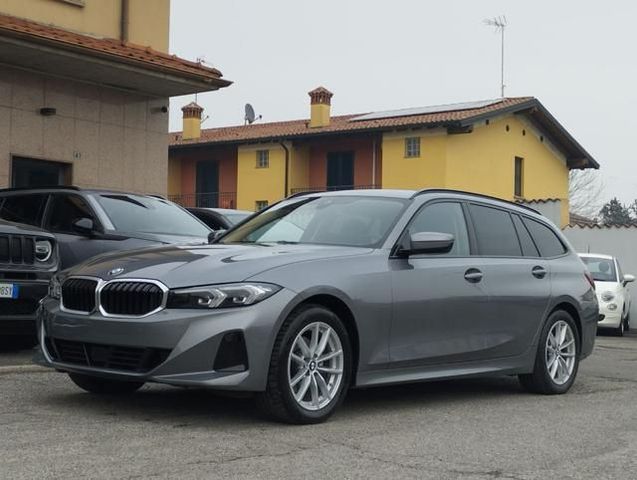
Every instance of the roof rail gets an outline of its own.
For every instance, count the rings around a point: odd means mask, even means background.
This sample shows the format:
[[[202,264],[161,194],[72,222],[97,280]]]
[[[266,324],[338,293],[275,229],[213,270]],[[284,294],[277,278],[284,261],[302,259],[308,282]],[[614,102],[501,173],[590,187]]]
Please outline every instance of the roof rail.
[[[516,206],[530,211],[537,214],[542,215],[541,212],[527,205],[484,194],[460,190],[450,189],[430,188],[432,189],[423,189],[416,192],[412,195],[412,199],[422,194],[431,193],[454,193],[474,196],[491,200],[494,200]]]
[[[50,186],[44,186],[22,187],[16,187],[4,188],[0,189],[0,193],[17,191],[34,190],[74,190],[78,191],[83,189],[81,187],[70,185],[54,185]]]

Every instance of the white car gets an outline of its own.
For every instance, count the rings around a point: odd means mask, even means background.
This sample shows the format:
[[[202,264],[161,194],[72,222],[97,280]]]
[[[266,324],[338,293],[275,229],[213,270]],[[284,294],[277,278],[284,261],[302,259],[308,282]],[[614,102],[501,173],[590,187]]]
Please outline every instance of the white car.
[[[604,315],[604,319],[598,323],[598,327],[613,329],[617,335],[623,336],[624,332],[629,329],[631,299],[627,284],[634,281],[635,277],[630,274],[623,274],[619,263],[615,257],[599,254],[579,254],[587,266],[594,280],[600,309],[600,314]]]

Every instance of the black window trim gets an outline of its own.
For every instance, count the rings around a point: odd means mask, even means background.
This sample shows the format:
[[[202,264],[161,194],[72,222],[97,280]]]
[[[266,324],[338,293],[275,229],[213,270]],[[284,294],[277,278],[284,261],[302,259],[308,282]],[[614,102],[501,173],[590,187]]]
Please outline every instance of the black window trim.
[[[453,203],[460,204],[465,220],[465,224],[469,241],[469,255],[436,255],[426,254],[414,255],[410,257],[418,259],[425,258],[472,258],[476,247],[472,231],[473,226],[467,214],[465,203],[464,199],[450,198],[436,198],[427,201],[420,205],[417,209],[411,216],[390,250],[389,259],[404,259],[405,257],[398,254],[405,237],[418,214],[428,206],[438,203]]]
[[[525,231],[526,231],[530,239],[536,250],[538,255],[534,256],[524,255],[524,250],[520,236],[520,233],[516,224],[514,220],[513,224],[521,247],[522,255],[525,258],[546,258],[541,256],[540,250],[534,238],[526,225],[521,217],[519,213],[515,212],[516,213],[510,213],[512,217],[517,217]]]

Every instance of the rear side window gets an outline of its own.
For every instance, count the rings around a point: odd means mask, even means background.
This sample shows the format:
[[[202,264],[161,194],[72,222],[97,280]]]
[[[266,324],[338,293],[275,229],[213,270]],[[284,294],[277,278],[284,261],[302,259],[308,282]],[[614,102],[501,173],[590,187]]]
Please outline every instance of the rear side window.
[[[533,257],[540,257],[538,250],[533,241],[527,229],[518,215],[512,215],[513,220],[520,242],[522,248],[522,252],[524,256]]]
[[[43,212],[47,198],[47,194],[33,194],[29,195],[16,195],[6,197],[0,210],[0,218],[8,221],[26,224],[36,226],[40,226]]]
[[[485,256],[522,256],[521,248],[510,214],[506,211],[474,204],[470,204],[469,208],[475,231],[479,254]]]
[[[557,235],[551,228],[539,222],[524,217],[524,222],[533,238],[539,250],[542,257],[553,257],[561,255],[566,252],[566,248]]]
[[[452,256],[469,256],[469,239],[465,220],[462,208],[459,203],[445,202],[431,204],[426,206],[418,212],[409,228],[410,233],[427,232],[432,232],[452,234],[454,237],[454,244],[451,251],[445,255]]]

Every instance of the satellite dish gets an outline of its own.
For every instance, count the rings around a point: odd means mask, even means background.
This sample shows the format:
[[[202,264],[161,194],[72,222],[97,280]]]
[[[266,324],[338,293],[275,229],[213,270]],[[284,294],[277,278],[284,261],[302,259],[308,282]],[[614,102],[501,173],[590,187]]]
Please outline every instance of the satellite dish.
[[[245,106],[245,120],[248,124],[252,124],[255,120],[256,119],[256,115],[254,109],[251,104],[247,103]]]
[[[245,106],[245,114],[244,121],[245,119],[245,124],[251,124],[255,122],[255,120],[258,120],[262,118],[262,115],[260,115],[256,116],[254,109],[251,104],[247,103]]]

